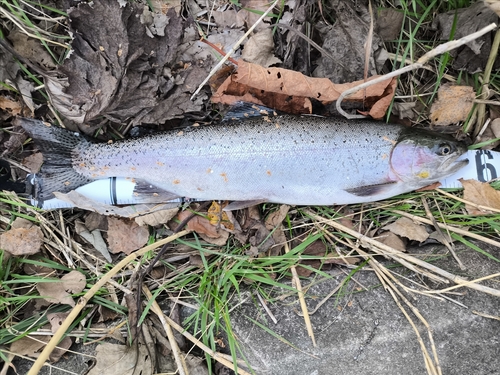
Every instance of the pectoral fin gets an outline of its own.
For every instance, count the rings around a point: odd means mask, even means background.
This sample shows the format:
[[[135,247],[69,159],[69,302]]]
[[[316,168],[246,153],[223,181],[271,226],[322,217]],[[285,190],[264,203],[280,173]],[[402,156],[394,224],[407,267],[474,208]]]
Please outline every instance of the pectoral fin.
[[[265,203],[267,200],[263,199],[255,199],[257,200],[239,201],[235,201],[230,203],[226,206],[224,207],[223,211],[230,211],[247,208],[250,207],[257,205],[261,203]]]
[[[392,187],[398,182],[393,181],[385,183],[372,185],[368,185],[349,189],[345,189],[345,191],[351,194],[358,196],[373,196],[378,195],[383,193]]]

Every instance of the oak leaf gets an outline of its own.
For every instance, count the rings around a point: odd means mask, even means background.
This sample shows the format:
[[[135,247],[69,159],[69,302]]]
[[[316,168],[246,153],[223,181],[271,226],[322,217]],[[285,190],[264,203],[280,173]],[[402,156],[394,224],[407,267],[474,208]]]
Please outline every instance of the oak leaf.
[[[468,179],[470,180],[459,179],[464,188],[464,194],[463,196],[465,200],[474,204],[485,207],[486,208],[481,208],[470,204],[466,204],[466,210],[471,215],[486,215],[493,214],[493,211],[488,210],[486,207],[489,207],[493,209],[500,210],[500,191],[496,190],[487,183],[480,182],[476,180]]]

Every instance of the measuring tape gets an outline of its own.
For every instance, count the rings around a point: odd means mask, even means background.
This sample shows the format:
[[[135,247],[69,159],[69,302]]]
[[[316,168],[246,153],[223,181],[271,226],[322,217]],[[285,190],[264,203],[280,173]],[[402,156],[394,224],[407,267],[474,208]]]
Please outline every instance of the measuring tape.
[[[186,201],[183,197],[166,202],[161,200],[161,197],[149,196],[142,195],[139,197],[134,194],[135,183],[130,179],[113,177],[110,178],[98,180],[75,189],[79,193],[92,200],[102,203],[112,205],[127,205],[143,203],[177,203],[181,204]],[[482,182],[486,182],[498,178],[498,171],[500,171],[500,152],[485,150],[470,150],[457,160],[469,159],[469,164],[453,175],[446,178],[441,181],[441,188],[463,188],[459,179],[474,179]],[[41,208],[46,209],[69,208],[74,207],[74,205],[59,199],[54,198],[43,202]],[[36,207],[39,202],[35,199],[31,199],[31,204]],[[34,184],[34,177],[36,180],[36,175],[30,175],[31,183]]]

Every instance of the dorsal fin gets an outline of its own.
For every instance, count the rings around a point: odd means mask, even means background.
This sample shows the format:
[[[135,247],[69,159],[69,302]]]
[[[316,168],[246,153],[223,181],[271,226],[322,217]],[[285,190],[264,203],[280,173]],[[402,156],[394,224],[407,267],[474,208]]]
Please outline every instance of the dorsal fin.
[[[241,101],[235,103],[229,110],[225,115],[221,122],[240,121],[246,119],[257,117],[266,116],[277,116],[279,113],[271,108],[251,103]]]

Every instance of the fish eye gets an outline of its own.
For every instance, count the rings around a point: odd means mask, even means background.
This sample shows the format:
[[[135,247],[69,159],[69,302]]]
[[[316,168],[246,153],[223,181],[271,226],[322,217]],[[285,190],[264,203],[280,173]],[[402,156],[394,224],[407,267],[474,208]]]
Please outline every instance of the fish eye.
[[[444,143],[439,145],[438,154],[442,156],[444,156],[449,155],[452,151],[452,147],[448,144]]]

